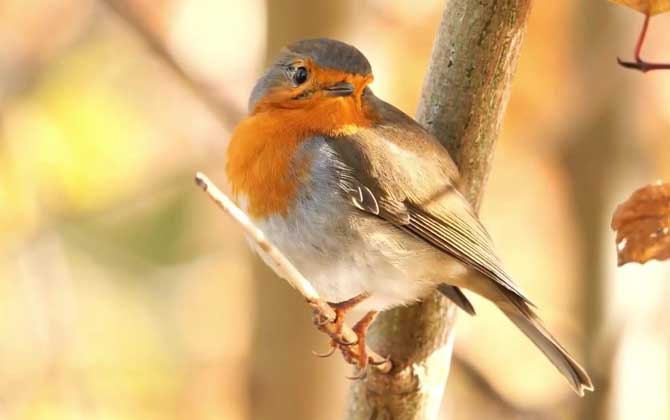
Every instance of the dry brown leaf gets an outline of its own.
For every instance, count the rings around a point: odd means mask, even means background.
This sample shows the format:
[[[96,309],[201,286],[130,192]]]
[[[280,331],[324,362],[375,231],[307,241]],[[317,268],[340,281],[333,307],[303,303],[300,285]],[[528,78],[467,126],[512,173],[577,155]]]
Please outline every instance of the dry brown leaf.
[[[629,199],[619,205],[613,215],[611,226],[617,232],[616,241],[619,266],[631,262],[645,263],[651,259],[664,260],[670,259],[670,183],[661,184],[659,183],[645,186],[635,191]]]
[[[623,5],[634,9],[642,13],[652,16],[656,15],[661,13],[670,11],[670,0],[610,0],[611,2]]]

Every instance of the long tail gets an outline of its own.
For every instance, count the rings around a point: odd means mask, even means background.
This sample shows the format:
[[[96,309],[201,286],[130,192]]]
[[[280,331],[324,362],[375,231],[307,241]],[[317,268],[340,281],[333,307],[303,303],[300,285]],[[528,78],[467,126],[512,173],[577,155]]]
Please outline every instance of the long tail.
[[[590,378],[586,372],[546,329],[540,319],[528,305],[520,299],[507,295],[512,302],[498,305],[508,318],[538,347],[566,378],[576,393],[583,397],[585,390],[593,391],[593,386]]]

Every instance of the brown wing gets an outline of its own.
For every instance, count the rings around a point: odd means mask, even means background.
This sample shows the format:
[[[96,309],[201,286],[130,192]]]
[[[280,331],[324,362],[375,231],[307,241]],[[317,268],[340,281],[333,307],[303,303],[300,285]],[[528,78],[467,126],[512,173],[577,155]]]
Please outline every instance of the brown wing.
[[[352,136],[327,139],[336,154],[341,166],[340,187],[350,198],[353,205],[359,209],[385,219],[397,227],[415,235],[473,268],[530,304],[532,304],[506,273],[494,252],[490,237],[467,201],[454,186],[458,181],[458,172],[448,153],[435,139],[412,120],[405,116],[401,123],[392,126],[382,125],[361,131]]]

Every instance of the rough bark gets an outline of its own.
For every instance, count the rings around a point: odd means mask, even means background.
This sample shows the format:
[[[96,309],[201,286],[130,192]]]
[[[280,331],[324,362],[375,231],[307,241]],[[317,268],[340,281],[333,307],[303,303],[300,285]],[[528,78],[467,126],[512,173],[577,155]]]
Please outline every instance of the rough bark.
[[[417,117],[448,149],[461,169],[463,191],[477,209],[481,201],[482,190],[487,180],[495,142],[498,135],[530,8],[530,0],[494,0],[474,2],[470,0],[450,0],[447,4],[437,35]],[[454,338],[455,307],[436,293],[419,304],[384,312],[372,326],[370,337],[371,347],[383,354],[392,354],[395,369],[389,374],[370,372],[366,379],[354,382],[351,387],[347,415],[350,420],[368,419],[383,420],[435,419],[439,410],[448,374]]]

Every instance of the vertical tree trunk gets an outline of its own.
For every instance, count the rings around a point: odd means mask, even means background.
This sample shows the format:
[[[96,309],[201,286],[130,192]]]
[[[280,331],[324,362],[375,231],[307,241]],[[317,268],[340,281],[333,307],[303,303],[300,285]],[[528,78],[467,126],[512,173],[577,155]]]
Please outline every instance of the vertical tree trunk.
[[[498,134],[530,7],[530,0],[450,0],[447,4],[437,35],[417,117],[449,150],[461,169],[462,177],[462,190],[475,207],[479,207],[482,189],[487,179],[495,141]],[[351,386],[347,416],[351,420],[379,420],[434,419],[438,413],[448,373],[454,337],[452,328],[455,318],[455,307],[436,293],[421,303],[405,308],[399,308],[383,313],[371,328],[370,345],[382,354],[391,354],[395,363],[394,370],[386,375],[372,371],[365,379],[354,382]]]

